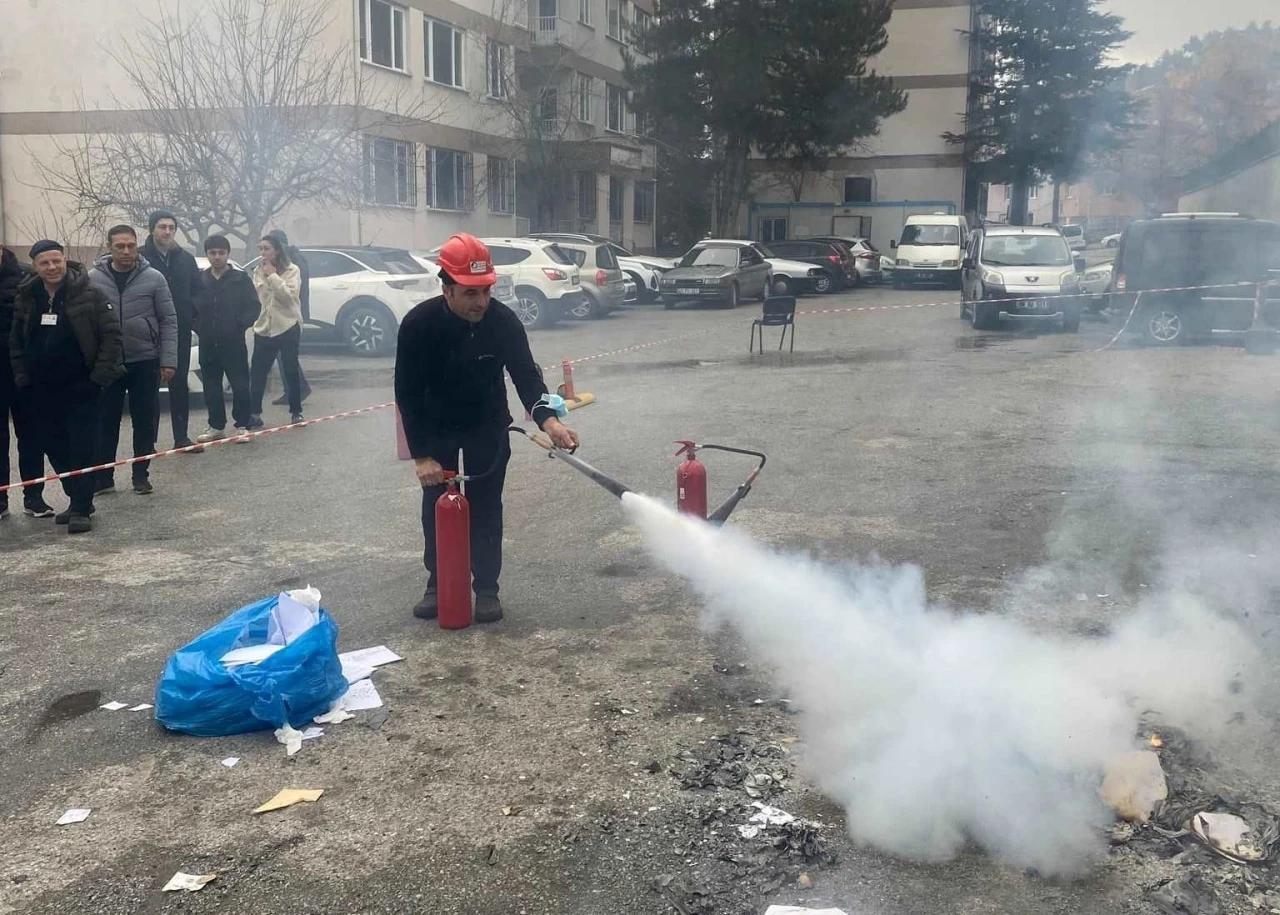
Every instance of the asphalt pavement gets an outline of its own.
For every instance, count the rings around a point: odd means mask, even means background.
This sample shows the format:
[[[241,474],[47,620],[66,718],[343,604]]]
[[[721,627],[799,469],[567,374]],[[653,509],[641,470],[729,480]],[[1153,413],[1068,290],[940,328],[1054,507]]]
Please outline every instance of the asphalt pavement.
[[[969,852],[947,865],[906,863],[842,839],[843,811],[808,787],[801,765],[779,805],[824,821],[838,860],[810,868],[806,880],[672,901],[653,881],[698,867],[692,793],[667,774],[674,754],[739,728],[786,743],[797,733],[768,676],[727,634],[703,631],[688,592],[649,562],[612,496],[520,440],[507,480],[503,623],[450,633],[410,616],[422,588],[420,498],[410,465],[396,460],[392,415],[383,411],[154,463],[154,496],[102,496],[93,533],[80,537],[18,514],[0,523],[0,913],[488,913],[650,915],[675,911],[762,912],[770,900],[839,906],[850,914],[1142,912],[1145,887],[1177,866],[1117,856],[1082,881],[1050,883]],[[1260,550],[1280,502],[1276,400],[1280,363],[1230,344],[1154,349],[1108,344],[1120,321],[1096,316],[1077,334],[1009,327],[980,334],[961,321],[955,290],[866,288],[800,300],[794,351],[777,352],[778,329],[767,329],[764,354],[747,352],[751,319],[758,309],[632,307],[608,319],[533,332],[530,342],[542,366],[578,359],[575,382],[599,401],[571,415],[585,458],[635,489],[673,500],[676,440],[712,441],[767,452],[770,464],[731,522],[773,546],[836,561],[873,555],[925,569],[932,598],[966,612],[1021,612],[1045,628],[1098,631],[1160,575],[1170,541],[1220,538]],[[285,588],[316,586],[341,628],[341,650],[386,644],[405,658],[374,675],[389,716],[335,724],[291,759],[269,733],[205,740],[165,733],[145,712],[101,711],[104,702],[149,703],[168,654],[238,607]],[[315,393],[305,406],[311,418],[390,400],[393,363],[308,346],[302,360]],[[1005,606],[1009,581],[1044,567],[1055,570],[1036,608]],[[746,475],[745,459],[706,454],[714,504]],[[283,788],[324,788],[319,802],[257,817],[249,812]],[[219,875],[197,894],[159,892],[176,870]],[[1273,722],[1250,721],[1248,742],[1274,747]],[[93,809],[87,822],[58,828],[54,820],[76,806]],[[1252,783],[1263,800],[1276,796],[1266,777]],[[268,408],[267,423],[288,421],[285,408]]]

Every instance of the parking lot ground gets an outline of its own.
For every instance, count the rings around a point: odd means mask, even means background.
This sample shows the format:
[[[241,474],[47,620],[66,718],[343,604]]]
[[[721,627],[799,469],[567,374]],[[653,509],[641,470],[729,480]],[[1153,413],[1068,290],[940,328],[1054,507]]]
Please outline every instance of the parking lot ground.
[[[783,711],[769,673],[728,634],[703,630],[689,592],[651,561],[612,497],[529,445],[516,441],[507,490],[503,623],[446,633],[409,615],[423,587],[418,493],[410,466],[395,459],[392,415],[385,411],[155,463],[153,497],[103,496],[92,535],[70,539],[51,523],[14,516],[0,523],[0,913],[492,913],[496,915],[657,915],[674,911],[759,914],[770,901],[839,906],[852,915],[1141,913],[1145,889],[1181,866],[1118,849],[1084,880],[1046,882],[970,850],[948,864],[907,863],[843,838],[844,813],[805,777],[801,718]],[[1190,541],[1265,552],[1280,499],[1279,361],[1227,346],[1105,350],[1116,324],[1087,319],[1079,335],[1016,329],[977,333],[961,320],[955,291],[870,289],[800,301],[795,353],[776,353],[777,329],[767,330],[764,355],[747,353],[752,304],[738,310],[631,308],[609,319],[531,334],[540,364],[613,352],[577,364],[576,383],[600,402],[572,415],[585,458],[636,489],[673,500],[677,438],[764,450],[768,469],[730,522],[771,546],[836,562],[875,555],[924,568],[932,598],[961,612],[1019,614],[1048,631],[1101,632],[1168,569],[1167,548]],[[378,728],[361,719],[333,726],[290,759],[268,733],[213,740],[167,734],[145,713],[100,711],[101,702],[149,703],[167,655],[234,609],[266,594],[312,584],[341,627],[341,650],[386,644],[406,658],[374,675],[390,716]],[[789,748],[789,789],[771,803],[829,824],[823,839],[837,860],[768,862],[744,839],[727,861],[713,811],[750,802],[740,787],[690,791],[672,773],[679,753],[735,731]],[[309,347],[302,356],[314,393],[306,408],[312,417],[390,400],[392,364]],[[707,454],[713,504],[727,495],[749,469],[735,457]],[[324,788],[321,801],[256,818],[249,811],[283,788]],[[1035,605],[1006,606],[1007,586],[1035,569],[1052,571]],[[1237,732],[1241,746],[1274,748],[1274,720],[1253,717]],[[159,893],[176,870],[219,875],[198,894]],[[1275,768],[1233,782],[1275,808]],[[69,807],[93,808],[85,823],[57,828],[53,822]]]

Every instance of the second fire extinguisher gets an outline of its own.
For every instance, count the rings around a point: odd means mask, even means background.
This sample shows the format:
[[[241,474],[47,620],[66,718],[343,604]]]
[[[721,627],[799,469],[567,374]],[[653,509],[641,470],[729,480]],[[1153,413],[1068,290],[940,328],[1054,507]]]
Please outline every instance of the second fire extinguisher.
[[[445,471],[446,490],[435,503],[435,511],[438,594],[438,622],[442,629],[463,629],[472,625],[472,610],[469,503],[458,487],[459,479],[454,471]]]
[[[680,513],[692,515],[704,520],[707,516],[707,476],[705,466],[697,459],[696,454],[699,446],[690,441],[677,442],[683,446],[676,456],[687,455],[686,460],[677,468],[677,508]]]

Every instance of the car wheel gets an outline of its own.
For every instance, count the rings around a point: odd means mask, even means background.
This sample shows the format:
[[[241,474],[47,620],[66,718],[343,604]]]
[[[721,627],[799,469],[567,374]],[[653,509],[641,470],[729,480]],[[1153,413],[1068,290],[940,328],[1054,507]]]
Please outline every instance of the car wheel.
[[[581,298],[577,304],[570,311],[570,315],[574,318],[580,320],[584,320],[597,318],[601,316],[601,311],[599,303],[592,294],[583,290]]]
[[[666,299],[663,299],[663,304],[664,310],[675,310],[676,306],[676,301],[667,297]]]
[[[726,301],[725,306],[731,310],[737,308],[740,301],[740,289],[737,283],[731,285],[728,299]]]
[[[999,321],[999,305],[975,303],[971,303],[971,324],[974,330],[991,330],[997,328]]]
[[[393,316],[383,303],[374,300],[356,300],[342,310],[338,325],[343,342],[353,354],[365,357],[376,357],[393,353],[396,345],[397,325]]]
[[[1107,249],[1111,249],[1118,248],[1119,242],[1116,240],[1109,240],[1106,244]]]
[[[547,327],[554,322],[552,312],[546,299],[539,291],[531,287],[519,287],[516,291],[514,309],[521,323],[526,329]]]
[[[1180,315],[1176,312],[1161,308],[1157,308],[1144,315],[1143,330],[1144,339],[1148,342],[1163,346],[1172,345],[1180,341],[1185,333],[1185,327]]]
[[[835,284],[833,279],[827,272],[815,277],[814,284],[814,291],[819,294],[828,294],[835,291]]]
[[[1080,329],[1081,313],[1081,308],[1078,304],[1066,306],[1064,311],[1063,326],[1064,333],[1078,333]]]
[[[791,288],[787,277],[774,277],[772,283],[772,292],[776,295],[789,295]]]
[[[852,276],[847,279],[846,286],[847,288],[854,289],[858,287],[862,284],[862,278],[860,273],[855,269]]]

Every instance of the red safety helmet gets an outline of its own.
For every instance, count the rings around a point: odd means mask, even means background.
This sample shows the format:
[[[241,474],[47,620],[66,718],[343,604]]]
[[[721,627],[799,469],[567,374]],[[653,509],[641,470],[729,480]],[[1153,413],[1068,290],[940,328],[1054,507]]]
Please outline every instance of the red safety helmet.
[[[459,285],[473,287],[493,286],[496,282],[496,275],[490,252],[486,245],[470,234],[459,233],[450,237],[441,248],[438,255],[439,266]]]

